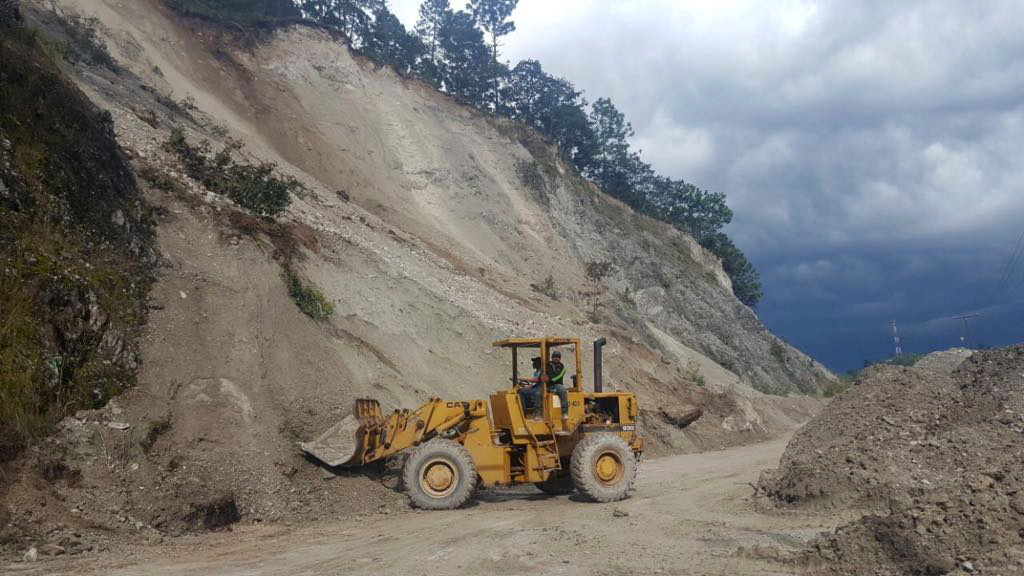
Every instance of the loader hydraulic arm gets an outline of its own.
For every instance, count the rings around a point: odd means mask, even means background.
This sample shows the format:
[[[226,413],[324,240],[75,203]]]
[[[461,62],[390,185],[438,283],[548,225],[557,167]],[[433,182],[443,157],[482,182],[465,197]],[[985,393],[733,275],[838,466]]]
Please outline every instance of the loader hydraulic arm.
[[[432,398],[415,410],[396,410],[384,418],[377,400],[357,399],[353,416],[347,418],[313,442],[301,445],[302,449],[330,465],[361,465],[385,458],[439,435],[455,438],[465,433],[467,426],[461,425],[475,419],[487,417],[487,404],[482,401],[456,402]]]

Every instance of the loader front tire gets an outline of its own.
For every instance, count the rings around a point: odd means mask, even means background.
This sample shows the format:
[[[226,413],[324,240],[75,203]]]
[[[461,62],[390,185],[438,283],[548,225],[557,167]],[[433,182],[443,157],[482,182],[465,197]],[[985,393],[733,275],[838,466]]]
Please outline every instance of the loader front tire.
[[[611,502],[626,499],[636,476],[637,465],[635,456],[625,441],[619,436],[613,433],[601,432],[588,435],[577,445],[572,454],[570,467],[573,482],[577,490],[590,500],[598,502]]]
[[[432,439],[415,448],[406,461],[403,472],[404,485],[413,505],[422,509],[436,510],[458,508],[468,500],[476,486],[478,477],[476,468],[472,457],[462,445],[448,439]]]

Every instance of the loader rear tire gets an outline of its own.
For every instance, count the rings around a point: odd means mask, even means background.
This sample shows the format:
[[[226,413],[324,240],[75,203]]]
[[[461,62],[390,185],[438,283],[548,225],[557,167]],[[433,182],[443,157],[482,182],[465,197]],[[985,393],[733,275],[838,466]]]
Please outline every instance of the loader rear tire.
[[[590,500],[598,502],[613,502],[627,498],[635,479],[637,467],[636,459],[628,444],[619,436],[612,433],[602,432],[588,435],[577,445],[572,454],[570,470],[573,482],[577,490]]]
[[[573,480],[568,470],[569,467],[567,462],[563,461],[563,470],[555,472],[546,481],[534,483],[537,488],[546,494],[553,495],[564,495],[572,493],[575,489]]]
[[[458,508],[468,500],[477,484],[478,474],[472,457],[462,445],[448,439],[433,439],[415,448],[406,461],[403,472],[403,480],[406,491],[414,506],[422,509],[437,510]]]

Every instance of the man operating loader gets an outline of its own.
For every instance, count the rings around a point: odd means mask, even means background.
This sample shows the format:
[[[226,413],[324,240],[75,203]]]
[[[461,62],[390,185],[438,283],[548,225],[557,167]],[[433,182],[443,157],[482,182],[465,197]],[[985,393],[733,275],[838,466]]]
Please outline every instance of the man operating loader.
[[[541,357],[532,357],[533,378],[521,379],[517,383],[523,385],[518,391],[524,412],[531,409],[535,411],[535,414],[539,414],[539,405],[537,398],[540,392],[541,378],[543,373]]]
[[[561,406],[561,418],[564,429],[557,434],[567,433],[569,407],[568,402],[567,391],[564,385],[564,377],[566,369],[565,365],[561,361],[561,352],[556,350],[551,355],[551,361],[547,364],[546,374],[541,378],[546,378],[548,385],[548,391],[557,394],[559,398]]]
[[[542,389],[541,382],[547,382],[547,389],[549,393],[558,394],[561,406],[561,416],[563,429],[555,435],[568,435],[568,416],[569,410],[567,390],[564,384],[565,366],[561,361],[561,353],[556,350],[551,355],[551,360],[547,365],[545,371],[537,370],[534,379],[522,379],[521,382],[536,382],[533,387],[520,389],[520,394],[525,408],[528,404],[534,407],[534,420],[543,420],[543,402],[541,397]],[[539,368],[539,363],[534,366]]]

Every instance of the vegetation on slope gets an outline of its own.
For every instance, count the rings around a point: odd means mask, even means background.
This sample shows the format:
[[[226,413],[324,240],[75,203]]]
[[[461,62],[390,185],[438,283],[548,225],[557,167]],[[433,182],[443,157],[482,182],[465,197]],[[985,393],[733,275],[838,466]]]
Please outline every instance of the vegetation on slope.
[[[135,335],[144,319],[152,258],[150,224],[139,200],[134,178],[115,142],[110,115],[100,111],[63,78],[34,32],[20,27],[11,13],[13,2],[0,0],[0,101],[0,462],[14,455],[28,439],[47,430],[57,419],[77,408],[98,406],[133,382],[136,364]]]
[[[175,127],[164,147],[175,154],[182,161],[186,173],[210,190],[228,197],[236,204],[261,217],[274,217],[284,211],[291,201],[291,194],[302,187],[300,182],[292,177],[278,174],[276,164],[265,162],[255,165],[237,163],[232,155],[242,147],[239,142],[231,142],[211,157],[211,144],[205,140],[196,145],[190,144],[181,129]]]
[[[334,304],[315,286],[306,281],[296,272],[287,268],[284,273],[288,288],[289,295],[304,314],[317,321],[324,321],[330,318],[334,311]]]
[[[274,0],[164,0],[180,11],[228,24],[251,23],[264,24],[298,16],[345,34],[354,50],[394,68],[400,74],[419,77],[466,104],[489,113],[502,115],[533,127],[559,146],[568,160],[587,178],[637,211],[669,223],[691,235],[722,260],[724,269],[732,279],[735,296],[752,307],[763,297],[759,274],[743,253],[721,230],[734,217],[722,193],[707,191],[687,182],[658,175],[628,144],[634,130],[608,97],[590,103],[569,81],[547,74],[537,60],[524,60],[512,67],[500,62],[501,38],[516,29],[510,17],[519,0],[471,0],[464,10],[452,10],[448,0],[424,0],[414,32],[407,31],[387,7],[384,0]],[[263,14],[257,23],[254,14]]]
[[[186,15],[202,18],[225,25],[254,26],[261,26],[283,21],[300,19],[301,15],[296,6],[288,0],[166,0],[167,4],[172,8]]]

